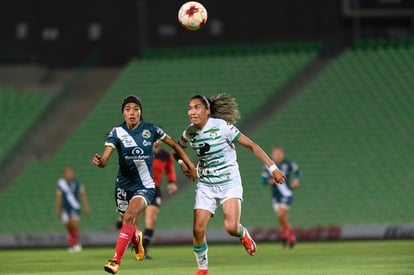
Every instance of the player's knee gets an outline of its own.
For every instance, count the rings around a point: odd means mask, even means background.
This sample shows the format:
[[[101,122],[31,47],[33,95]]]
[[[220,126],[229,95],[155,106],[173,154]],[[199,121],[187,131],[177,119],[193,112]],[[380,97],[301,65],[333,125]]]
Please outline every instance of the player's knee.
[[[122,224],[134,224],[134,220],[135,216],[134,214],[127,211],[123,216],[122,222],[124,223]]]
[[[225,223],[225,225],[224,226],[227,233],[233,236],[235,236],[239,235],[239,224],[237,223]]]
[[[205,232],[205,226],[204,226],[201,224],[194,224],[193,227],[193,236],[197,238],[200,237],[204,236]]]

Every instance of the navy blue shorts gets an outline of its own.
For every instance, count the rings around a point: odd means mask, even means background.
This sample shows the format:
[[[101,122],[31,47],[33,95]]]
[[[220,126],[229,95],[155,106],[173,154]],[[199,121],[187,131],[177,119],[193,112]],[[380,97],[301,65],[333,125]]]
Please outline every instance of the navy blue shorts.
[[[156,192],[154,198],[150,204],[151,205],[155,206],[159,208],[160,208],[160,207],[162,203],[162,196],[161,189],[158,187],[155,188]]]
[[[272,205],[275,212],[277,212],[279,209],[280,208],[290,209],[291,205],[293,201],[293,196],[282,196],[280,197],[272,197]]]
[[[128,206],[130,201],[135,197],[140,197],[144,199],[147,206],[153,201],[156,192],[155,188],[148,188],[150,189],[145,188],[139,189],[135,191],[124,190],[124,189],[119,187],[115,187],[115,200],[118,213],[119,212],[123,214],[126,210]]]

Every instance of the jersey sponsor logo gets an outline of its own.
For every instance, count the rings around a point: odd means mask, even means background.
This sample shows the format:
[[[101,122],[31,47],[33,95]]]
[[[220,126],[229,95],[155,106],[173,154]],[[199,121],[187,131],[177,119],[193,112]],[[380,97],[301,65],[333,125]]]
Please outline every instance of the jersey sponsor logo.
[[[142,144],[144,145],[142,146],[151,146],[152,144],[152,142],[145,140],[144,140]]]
[[[121,141],[125,147],[129,147],[136,146],[136,144],[132,137],[131,136],[127,134],[128,135],[122,135],[120,138]]]
[[[143,155],[144,153],[143,149],[139,147],[136,147],[130,152],[134,155],[138,155],[136,156]]]
[[[123,212],[125,212],[128,206],[128,201],[117,199],[117,205],[118,211]]]
[[[148,129],[144,129],[142,133],[142,137],[146,138],[150,138],[151,136],[151,134],[149,130]]]
[[[144,150],[140,147],[136,146],[138,147],[133,148],[131,152],[132,156],[125,156],[125,159],[131,159],[133,160],[146,159],[151,157],[147,155],[146,156]]]
[[[206,143],[202,144],[202,145],[198,152],[199,152],[199,156],[200,154],[201,156],[206,154],[210,149],[211,148],[209,144],[207,143]]]

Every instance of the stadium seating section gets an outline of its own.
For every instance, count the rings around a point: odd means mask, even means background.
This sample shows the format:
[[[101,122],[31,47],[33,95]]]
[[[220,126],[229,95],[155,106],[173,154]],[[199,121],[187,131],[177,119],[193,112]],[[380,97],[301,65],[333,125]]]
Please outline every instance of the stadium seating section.
[[[20,142],[26,132],[29,128],[43,112],[53,97],[53,93],[43,92],[27,92],[21,93],[16,91],[11,88],[0,87],[0,108],[1,112],[0,119],[1,130],[0,135],[0,162],[3,160],[13,147]]]
[[[62,169],[66,165],[73,166],[78,177],[85,183],[90,198],[93,218],[84,220],[82,224],[85,230],[101,230],[112,229],[116,219],[112,190],[117,167],[116,156],[106,169],[98,169],[91,166],[90,161],[94,153],[102,151],[104,138],[114,125],[119,124],[122,120],[120,109],[120,104],[123,97],[129,94],[138,94],[143,102],[143,115],[146,121],[154,122],[160,125],[172,136],[177,138],[189,122],[186,114],[188,97],[200,93],[210,96],[224,91],[238,97],[242,114],[246,117],[250,115],[274,93],[318,55],[319,45],[305,46],[300,47],[250,47],[230,49],[226,48],[207,50],[199,49],[169,52],[165,51],[148,52],[143,59],[131,61],[123,73],[79,128],[52,160],[33,162],[1,196],[2,216],[2,224],[0,232],[15,231],[39,232],[48,231],[62,231],[58,222],[54,222],[54,206],[55,186]],[[21,205],[16,209],[14,202],[18,198]],[[26,217],[15,223],[16,215]],[[32,219],[36,221],[27,226],[21,226]]]
[[[296,160],[303,171],[302,185],[297,193],[291,216],[294,224],[300,226],[366,223],[389,223],[412,222],[413,212],[409,204],[414,194],[409,184],[414,175],[409,166],[413,162],[414,140],[414,128],[412,124],[414,96],[411,90],[414,85],[412,77],[414,68],[414,46],[394,44],[379,47],[361,43],[353,50],[348,50],[330,67],[252,137],[267,151],[275,144],[284,145],[288,157]],[[91,167],[90,160],[94,153],[102,152],[104,138],[111,128],[121,122],[120,103],[126,94],[138,94],[143,101],[143,115],[146,121],[160,124],[172,137],[178,137],[187,124],[186,105],[189,96],[200,93],[210,96],[224,91],[237,97],[242,115],[241,126],[244,119],[254,114],[265,101],[319,55],[319,46],[303,46],[291,47],[258,47],[156,51],[148,52],[143,59],[132,61],[104,97],[53,159],[32,163],[0,196],[1,215],[0,233],[61,232],[62,228],[54,216],[54,200],[56,182],[64,165],[73,166],[78,177],[85,183],[92,207],[91,217],[82,220],[82,229],[88,231],[113,230],[117,216],[114,210],[113,183],[117,167],[116,155],[106,169]],[[276,222],[271,206],[269,189],[260,184],[261,163],[246,149],[239,148],[239,161],[245,189],[242,222],[249,226],[275,226]],[[189,185],[165,203],[159,217],[159,229],[178,228],[191,229],[194,186]],[[219,210],[208,226],[222,228],[222,214]]]

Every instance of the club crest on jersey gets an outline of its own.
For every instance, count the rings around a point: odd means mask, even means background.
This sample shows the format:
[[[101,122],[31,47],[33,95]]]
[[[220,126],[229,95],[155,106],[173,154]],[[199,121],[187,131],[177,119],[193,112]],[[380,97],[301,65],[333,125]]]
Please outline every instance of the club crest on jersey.
[[[218,135],[215,129],[211,129],[210,132],[210,138],[213,139],[217,138]]]
[[[142,137],[146,138],[150,138],[151,136],[151,134],[149,130],[148,129],[144,129],[142,133]]]

